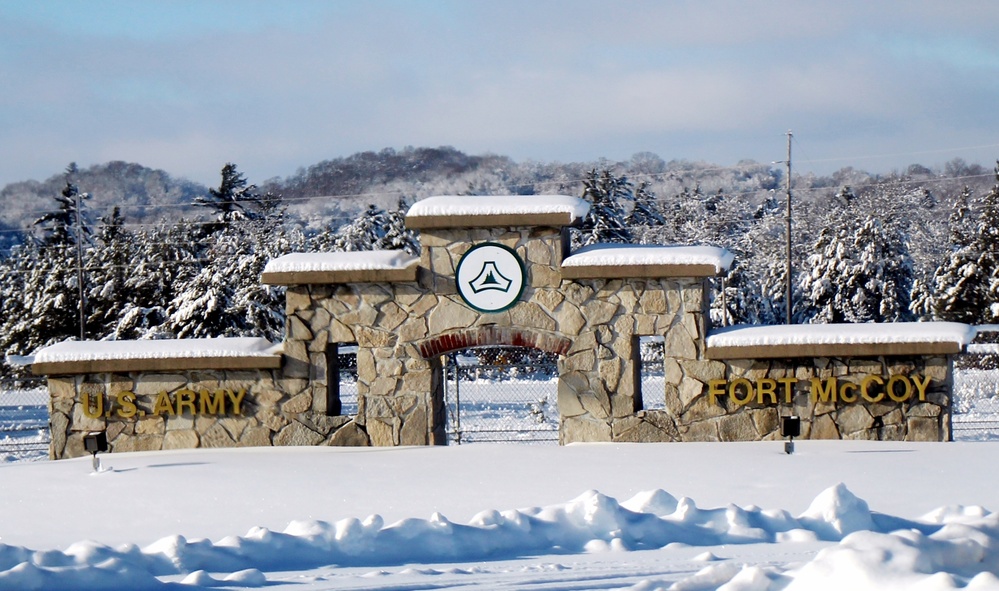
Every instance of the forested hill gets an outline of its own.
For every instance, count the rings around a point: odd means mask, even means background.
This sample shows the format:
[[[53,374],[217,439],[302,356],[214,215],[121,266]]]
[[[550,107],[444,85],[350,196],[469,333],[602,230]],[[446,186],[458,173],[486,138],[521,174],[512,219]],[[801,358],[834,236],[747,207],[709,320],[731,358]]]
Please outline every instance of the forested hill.
[[[207,188],[199,184],[170,176],[167,172],[148,168],[138,164],[114,161],[75,171],[73,176],[78,187],[90,196],[89,207],[94,212],[110,211],[116,205],[129,220],[139,222],[155,220],[163,216],[178,217],[178,206],[191,204],[197,196],[206,194]],[[60,172],[43,181],[32,180],[8,184],[0,192],[0,224],[7,230],[23,230],[31,227],[32,223],[44,213],[54,208],[54,199],[65,186],[65,172]]]
[[[260,181],[246,178],[234,163],[220,163],[219,185],[208,188],[135,163],[112,162],[78,170],[74,165],[46,180],[10,184],[0,192],[4,246],[0,260],[0,349],[7,354],[27,355],[41,346],[69,338],[111,339],[258,335],[280,340],[283,320],[281,291],[259,284],[259,273],[269,259],[289,252],[400,248],[416,252],[419,236],[404,227],[407,205],[429,195],[563,194],[580,196],[591,202],[591,214],[573,234],[573,243],[612,242],[721,245],[736,253],[736,265],[715,292],[726,294],[711,305],[714,322],[769,324],[784,321],[786,203],[784,167],[745,161],[733,166],[665,159],[646,152],[627,160],[568,163],[517,162],[501,155],[468,155],[449,147],[366,152],[316,163],[288,177]],[[914,164],[902,170],[877,175],[847,167],[827,176],[797,175],[793,178],[793,309],[797,322],[878,322],[936,318],[986,324],[999,319],[999,244],[999,186],[993,169],[954,160],[930,167]],[[79,301],[84,301],[84,318],[81,328]],[[75,269],[82,265],[82,287]]]
[[[349,220],[371,203],[386,208],[435,194],[531,194],[560,193],[580,196],[584,175],[590,170],[608,170],[635,183],[642,183],[661,200],[684,194],[723,195],[759,203],[768,191],[783,192],[783,167],[744,161],[730,167],[678,159],[668,161],[647,151],[620,162],[603,159],[589,162],[516,162],[502,155],[469,155],[450,147],[409,148],[357,153],[305,166],[285,178],[249,179],[260,191],[281,197],[291,220],[313,230]],[[87,213],[96,221],[118,207],[127,224],[202,217],[208,212],[194,207],[198,197],[208,194],[209,187],[140,164],[115,161],[74,171],[74,184],[88,196]],[[904,184],[907,189],[927,190],[942,202],[959,193],[967,184],[976,194],[991,187],[991,168],[956,160],[930,167],[915,163],[903,171],[867,172],[848,167],[826,176],[796,175],[794,180],[795,198],[805,202],[826,202],[845,186],[858,193],[880,186]],[[49,179],[11,183],[0,189],[0,248],[17,241],[44,212],[52,210],[65,182],[65,171],[55,171]]]

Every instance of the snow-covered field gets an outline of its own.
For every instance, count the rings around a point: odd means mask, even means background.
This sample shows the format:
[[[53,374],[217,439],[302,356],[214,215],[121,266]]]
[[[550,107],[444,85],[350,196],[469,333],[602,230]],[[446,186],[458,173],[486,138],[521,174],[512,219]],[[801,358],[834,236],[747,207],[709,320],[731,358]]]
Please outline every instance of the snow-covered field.
[[[206,587],[303,589],[880,589],[999,589],[999,513],[999,479],[994,468],[996,443],[917,444],[801,441],[796,455],[786,456],[779,442],[726,444],[594,444],[557,447],[484,444],[435,448],[360,449],[300,448],[150,452],[105,456],[103,473],[92,473],[89,458],[0,466],[0,589],[141,589]]]
[[[709,444],[591,444],[560,447],[481,443],[437,448],[271,448],[111,454],[103,456],[102,472],[92,472],[90,458],[0,464],[0,589],[133,589],[260,588],[310,591],[324,589],[673,589],[677,590],[850,589],[999,589],[999,506],[999,442],[975,441],[935,444],[799,440],[795,455],[786,455],[780,442]],[[978,389],[957,401],[962,418],[988,421],[995,396],[984,375],[964,377]]]

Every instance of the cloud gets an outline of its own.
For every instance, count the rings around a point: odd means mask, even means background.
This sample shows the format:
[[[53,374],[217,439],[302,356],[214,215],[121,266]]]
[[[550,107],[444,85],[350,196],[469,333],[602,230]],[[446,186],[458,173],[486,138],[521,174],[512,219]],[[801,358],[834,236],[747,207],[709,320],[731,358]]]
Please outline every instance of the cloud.
[[[111,158],[137,161],[206,183],[215,181],[221,164],[234,160],[255,181],[355,151],[393,146],[450,144],[471,151],[490,151],[545,160],[623,158],[636,151],[662,149],[724,163],[749,158],[768,160],[788,127],[797,129],[816,157],[871,154],[871,150],[901,152],[996,143],[997,116],[992,114],[999,92],[994,70],[999,53],[989,25],[999,14],[993,2],[842,2],[823,6],[785,0],[764,4],[729,1],[616,3],[600,0],[490,3],[440,0],[436,2],[370,2],[302,3],[288,12],[264,2],[153,2],[134,12],[131,5],[103,1],[92,15],[73,2],[34,11],[19,6],[0,21],[0,120],[6,131],[0,142],[0,184],[27,177],[42,178],[61,170],[69,160],[96,162]]]

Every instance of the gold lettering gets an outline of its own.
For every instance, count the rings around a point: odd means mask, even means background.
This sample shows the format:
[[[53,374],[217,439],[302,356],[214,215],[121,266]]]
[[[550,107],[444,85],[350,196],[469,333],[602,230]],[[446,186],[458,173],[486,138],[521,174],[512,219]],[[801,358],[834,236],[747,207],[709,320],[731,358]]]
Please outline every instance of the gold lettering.
[[[912,375],[911,379],[917,390],[919,399],[922,403],[926,401],[926,396],[927,388],[930,382],[930,378],[927,376]],[[923,379],[922,383],[920,380],[921,376]]]
[[[181,389],[175,393],[176,409],[176,415],[184,415],[185,409],[189,409],[189,413],[193,415],[196,413],[195,406],[195,399],[197,395],[194,391],[187,389]]]
[[[887,385],[887,392],[889,397],[896,402],[903,402],[909,399],[912,393],[912,384],[906,376],[897,374],[891,376]],[[900,382],[904,384],[904,393],[900,396],[896,395],[895,388],[895,384]]]
[[[861,382],[861,395],[867,400],[871,402],[881,402],[884,398],[884,393],[883,391],[874,396],[870,395],[870,386],[873,382],[879,385],[884,385],[884,381],[880,376],[874,375],[867,375]]]
[[[739,378],[729,383],[728,392],[731,399],[738,405],[745,405],[752,401],[753,395],[753,384],[747,379],[743,378]],[[745,387],[746,394],[744,398],[739,398],[738,393],[738,388],[740,385]]]
[[[214,397],[206,388],[200,391],[200,412],[204,415],[222,415],[225,411],[225,390],[216,390]]]
[[[89,418],[100,418],[104,412],[104,402],[102,394],[95,394],[95,408],[91,410],[91,399],[89,393],[83,393],[82,395],[81,404],[83,408],[84,415]]]
[[[837,395],[837,377],[831,377],[824,380],[820,378],[810,378],[811,386],[811,397],[813,402],[830,402],[835,403]]]
[[[843,382],[839,389],[839,400],[846,403],[855,403],[858,399],[856,392],[858,385],[851,382]]]
[[[174,409],[168,393],[164,391],[159,394],[154,405],[153,413],[157,415],[161,415],[165,414],[174,415]]]
[[[787,377],[783,378],[778,378],[776,381],[784,386],[784,396],[786,404],[791,404],[793,399],[793,386],[798,382],[797,378],[791,377]]]
[[[240,389],[238,392],[226,391],[232,404],[232,412],[237,415],[241,414],[241,404],[244,398],[246,393],[245,389]]]
[[[769,404],[777,405],[777,401],[776,388],[777,384],[776,380],[768,378],[762,378],[757,381],[757,402],[762,405],[768,403],[764,401],[764,397],[769,397]]]
[[[130,391],[119,392],[116,398],[118,406],[117,415],[122,418],[131,418],[136,415],[137,409],[135,402],[136,400],[136,395]]]

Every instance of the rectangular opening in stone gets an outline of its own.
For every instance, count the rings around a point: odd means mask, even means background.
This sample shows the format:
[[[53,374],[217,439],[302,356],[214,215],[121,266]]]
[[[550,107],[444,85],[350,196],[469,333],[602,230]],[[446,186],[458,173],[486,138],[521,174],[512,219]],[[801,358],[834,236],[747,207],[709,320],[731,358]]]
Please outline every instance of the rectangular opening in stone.
[[[664,345],[664,336],[641,336],[636,338],[638,342],[635,348],[637,356],[639,395],[641,399],[641,408],[648,410],[665,409]]]
[[[327,389],[326,412],[328,416],[353,415],[357,414],[357,343],[332,343],[327,346],[326,352],[327,378]]]

